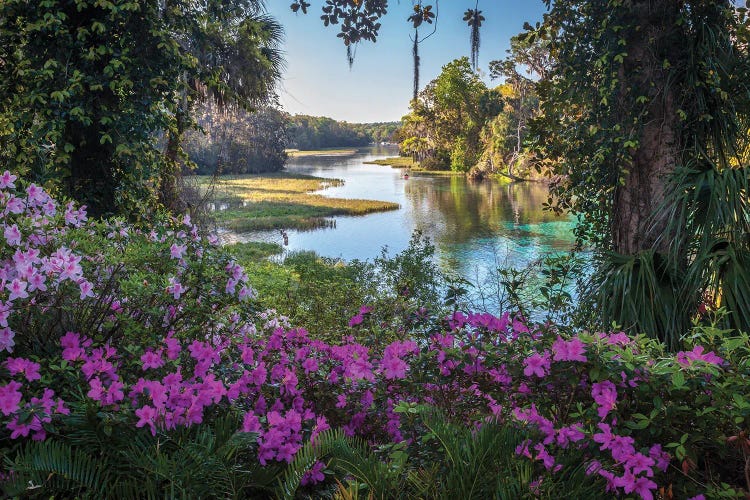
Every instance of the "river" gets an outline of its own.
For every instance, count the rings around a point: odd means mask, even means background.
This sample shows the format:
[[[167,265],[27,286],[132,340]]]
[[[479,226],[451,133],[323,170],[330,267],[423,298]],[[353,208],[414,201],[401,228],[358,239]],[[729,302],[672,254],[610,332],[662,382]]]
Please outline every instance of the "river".
[[[352,156],[303,157],[290,159],[286,169],[291,172],[345,180],[343,186],[327,188],[319,193],[330,197],[372,199],[396,202],[401,207],[397,210],[354,217],[336,217],[331,227],[310,231],[288,231],[286,251],[312,250],[323,256],[362,260],[375,258],[385,246],[390,254],[401,251],[407,247],[413,231],[418,230],[430,238],[436,246],[436,258],[442,270],[460,275],[474,283],[484,282],[499,267],[521,268],[551,252],[562,252],[570,248],[574,241],[571,218],[557,216],[542,209],[542,205],[547,199],[547,186],[540,183],[519,183],[503,185],[494,181],[475,182],[459,177],[411,175],[408,179],[404,179],[402,170],[363,162],[395,155],[397,151],[389,147],[364,148]],[[282,243],[282,236],[277,230],[239,234],[237,240],[273,241]]]

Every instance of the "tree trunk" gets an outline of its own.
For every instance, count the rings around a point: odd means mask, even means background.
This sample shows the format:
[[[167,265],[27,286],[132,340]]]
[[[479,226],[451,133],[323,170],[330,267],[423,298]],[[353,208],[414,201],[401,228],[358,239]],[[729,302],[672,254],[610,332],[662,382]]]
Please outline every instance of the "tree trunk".
[[[175,130],[169,130],[168,133],[165,154],[166,160],[164,168],[160,176],[159,191],[159,202],[163,207],[176,214],[183,212],[185,208],[181,198],[180,187],[181,172],[182,164],[180,150],[181,142],[185,126],[184,120],[182,114],[177,113]]]
[[[672,238],[666,234],[667,224],[665,201],[668,180],[680,160],[680,135],[675,98],[668,80],[669,72],[662,63],[670,57],[668,47],[675,47],[673,37],[680,10],[680,2],[673,0],[633,0],[631,8],[641,30],[632,30],[626,46],[627,55],[620,71],[621,101],[624,106],[633,106],[635,98],[641,95],[648,99],[646,116],[642,119],[638,137],[639,144],[631,152],[631,163],[625,167],[624,183],[616,188],[613,201],[612,230],[613,249],[618,253],[631,255],[650,248],[661,253],[668,251]]]

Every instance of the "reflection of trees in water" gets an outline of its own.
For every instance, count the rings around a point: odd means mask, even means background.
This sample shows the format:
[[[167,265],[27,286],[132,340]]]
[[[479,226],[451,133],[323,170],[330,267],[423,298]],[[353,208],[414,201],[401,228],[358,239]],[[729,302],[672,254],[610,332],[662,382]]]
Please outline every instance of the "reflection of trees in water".
[[[413,207],[416,228],[432,228],[436,226],[435,220],[440,218],[439,231],[432,235],[437,241],[447,243],[463,243],[478,237],[489,237],[500,235],[510,237],[519,236],[533,237],[533,225],[548,222],[562,221],[553,214],[543,210],[542,205],[547,199],[547,189],[545,185],[528,183],[522,184],[501,185],[493,182],[471,182],[461,177],[441,178],[424,178],[416,177],[405,185],[405,193]]]

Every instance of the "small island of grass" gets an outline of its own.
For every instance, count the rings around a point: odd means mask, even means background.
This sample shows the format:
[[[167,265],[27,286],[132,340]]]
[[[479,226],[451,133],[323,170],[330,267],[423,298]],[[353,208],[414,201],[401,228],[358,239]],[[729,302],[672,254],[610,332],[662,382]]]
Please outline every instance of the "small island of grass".
[[[310,150],[288,149],[284,152],[291,158],[301,157],[322,156],[350,156],[357,153],[357,148],[327,148],[329,149]]]
[[[387,166],[399,169],[410,169],[410,174],[421,175],[448,176],[462,176],[466,173],[449,170],[432,170],[422,169],[419,163],[415,161],[410,157],[397,156],[367,161],[363,163]]]
[[[207,197],[217,223],[225,228],[240,232],[244,231],[278,229],[313,229],[330,225],[329,217],[345,215],[363,215],[371,213],[399,209],[399,204],[384,201],[327,197],[313,192],[344,184],[340,179],[333,179],[283,172],[258,175],[248,175],[214,178],[207,176],[194,176],[196,186],[203,196]]]

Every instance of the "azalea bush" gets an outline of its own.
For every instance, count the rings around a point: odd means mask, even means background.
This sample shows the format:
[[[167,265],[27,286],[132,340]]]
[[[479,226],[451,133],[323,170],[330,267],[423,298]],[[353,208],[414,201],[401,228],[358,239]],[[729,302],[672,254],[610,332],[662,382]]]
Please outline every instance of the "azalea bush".
[[[197,495],[205,497],[373,495],[404,498],[445,496],[465,488],[466,477],[477,477],[475,498],[559,497],[566,491],[578,498],[610,496],[660,498],[743,497],[750,489],[750,444],[748,440],[750,353],[748,336],[697,325],[683,352],[669,353],[656,341],[616,333],[572,332],[547,324],[535,325],[518,316],[439,311],[412,304],[395,314],[381,314],[378,301],[356,305],[336,339],[329,331],[323,340],[258,303],[246,271],[187,218],[158,220],[145,231],[118,221],[89,221],[83,208],[58,203],[37,186],[24,184],[7,172],[0,178],[2,285],[0,293],[0,449],[3,455],[0,486],[6,494],[106,497]]]

